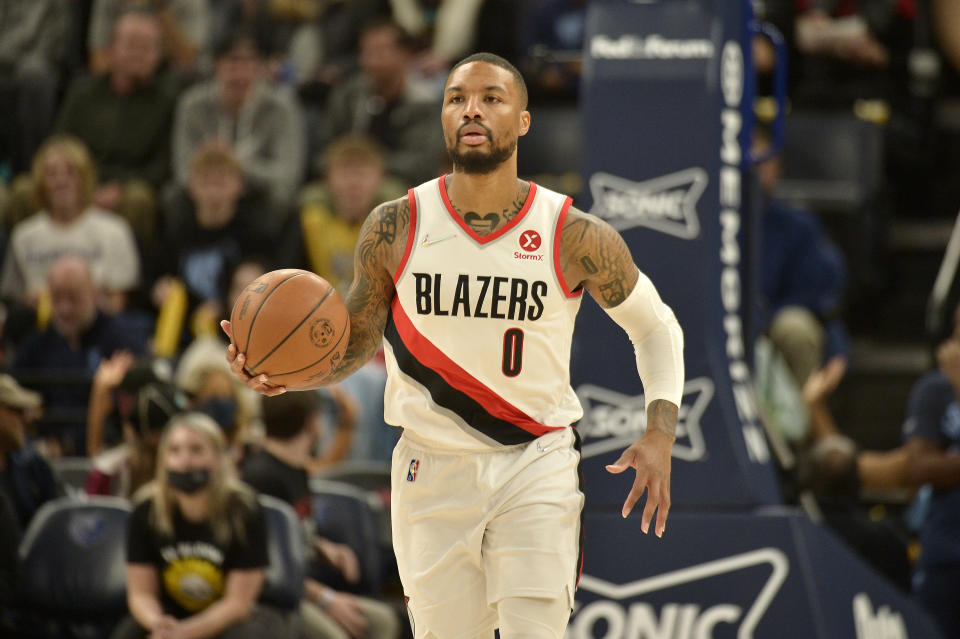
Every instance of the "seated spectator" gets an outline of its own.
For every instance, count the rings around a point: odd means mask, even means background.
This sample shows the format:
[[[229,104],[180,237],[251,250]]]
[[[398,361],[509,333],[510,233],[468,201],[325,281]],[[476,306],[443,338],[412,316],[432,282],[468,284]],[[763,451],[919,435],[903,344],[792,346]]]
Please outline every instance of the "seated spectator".
[[[116,311],[125,307],[127,294],[139,284],[140,259],[130,226],[115,214],[97,207],[92,201],[96,180],[95,167],[84,144],[72,137],[54,137],[43,144],[35,158],[32,172],[35,192],[42,209],[14,227],[6,253],[0,284],[0,295],[34,307],[47,288],[47,280],[53,263],[64,255],[79,255],[86,259],[95,282],[105,297],[102,301],[105,310]]]
[[[427,74],[446,74],[452,64],[475,50],[478,20],[485,0],[390,0],[393,18],[422,49],[414,62],[415,67]]]
[[[51,305],[50,327],[31,331],[17,346],[13,355],[13,373],[21,382],[34,384],[43,396],[46,410],[42,423],[46,433],[59,437],[67,455],[84,455],[86,446],[85,426],[92,378],[101,360],[123,349],[140,356],[145,350],[147,338],[121,316],[107,315],[98,310],[96,303],[97,291],[87,262],[82,257],[64,256],[54,262],[48,277]]]
[[[309,486],[308,469],[312,463],[311,452],[321,430],[321,395],[314,392],[300,392],[265,398],[263,404],[266,438],[262,449],[245,458],[242,467],[243,480],[262,493],[274,496],[292,505],[303,521],[309,525],[311,516],[311,500]],[[378,601],[334,590],[309,576],[305,583],[306,599],[300,604],[307,636],[342,638],[364,636],[382,638],[399,637],[399,621],[390,607]],[[350,547],[316,536],[313,544],[321,559],[341,572],[348,582],[357,583],[361,578],[357,557]],[[316,574],[316,566],[310,572]]]
[[[194,0],[94,0],[88,32],[89,67],[97,74],[109,68],[110,48],[110,39],[116,24],[125,11],[142,7],[152,8],[156,10],[165,52],[177,69],[190,72],[202,69],[207,58],[211,23],[210,9],[207,2],[198,2]]]
[[[224,344],[216,337],[206,336],[194,340],[181,356],[174,375],[174,382],[178,389],[186,395],[189,409],[207,414],[219,425],[230,446],[235,459],[242,458],[246,446],[257,443],[260,437],[256,420],[260,413],[260,396],[239,382],[232,374],[223,356]]]
[[[116,639],[156,637],[286,637],[282,615],[256,603],[263,584],[268,563],[266,517],[254,494],[237,479],[221,429],[206,416],[186,413],[174,419],[164,430],[159,449],[156,479],[139,492],[130,521],[127,551],[127,599],[130,616],[120,623],[111,636]]]
[[[327,114],[327,141],[349,134],[367,136],[377,141],[386,151],[387,172],[402,179],[405,186],[413,186],[436,176],[444,159],[444,148],[441,129],[435,125],[440,100],[431,93],[418,92],[406,79],[412,53],[410,43],[402,29],[393,22],[380,20],[365,26],[360,35],[360,72],[338,85],[331,94]]]
[[[167,423],[178,414],[186,409],[186,402],[170,383],[154,382],[140,387],[133,398],[132,405],[121,407],[123,443],[102,452],[93,458],[86,484],[86,493],[92,495],[111,495],[129,498],[156,476],[156,462],[160,436]]]
[[[179,99],[173,132],[173,170],[178,184],[185,187],[189,184],[191,164],[198,148],[214,140],[230,151],[242,167],[248,184],[267,193],[276,210],[273,216],[264,215],[265,221],[272,223],[271,229],[280,229],[303,176],[305,157],[305,131],[301,110],[291,91],[270,86],[265,80],[264,53],[261,43],[251,30],[241,29],[231,33],[216,47],[215,78],[211,81],[192,87]]]
[[[261,35],[271,55],[269,74],[275,81],[296,84],[301,99],[313,104],[323,104],[328,89],[356,67],[356,50],[360,28],[385,10],[386,0],[336,0],[332,1],[312,0],[279,0],[274,2],[219,2],[213,9],[215,16],[214,41],[219,41],[226,34],[241,28],[251,28]]]
[[[103,74],[79,78],[71,88],[59,113],[55,130],[77,136],[89,147],[98,167],[100,180],[94,199],[100,207],[117,212],[129,221],[142,242],[149,244],[156,227],[157,191],[168,181],[170,162],[170,131],[180,84],[176,76],[161,67],[162,55],[161,22],[157,15],[147,10],[131,10],[121,15],[114,27]]]
[[[24,531],[38,509],[46,502],[63,494],[49,464],[27,442],[26,428],[39,414],[42,404],[41,396],[20,386],[14,378],[0,373],[0,492],[14,508],[19,526]]]
[[[373,141],[358,137],[346,137],[333,141],[325,151],[323,161],[324,181],[307,184],[301,197],[301,227],[305,252],[310,269],[330,282],[344,295],[353,281],[353,254],[360,228],[368,215],[378,203],[394,199],[404,194],[405,190],[397,181],[386,176],[383,153]]]
[[[21,569],[18,550],[22,537],[23,531],[19,522],[14,506],[4,491],[0,491],[0,610],[7,606],[11,606],[16,603]],[[2,619],[0,621],[0,628],[4,627]]]
[[[3,111],[5,115],[0,121],[0,166],[7,162],[12,175],[26,171],[36,150],[49,133],[53,121],[60,78],[60,68],[65,60],[68,13],[65,0],[5,0],[3,18],[0,22],[0,100],[13,109]]]
[[[107,432],[108,428],[122,431],[124,418],[128,418],[136,403],[136,392],[140,387],[135,388],[132,397],[121,397],[120,387],[129,380],[139,377],[140,370],[130,371],[136,361],[132,353],[125,351],[118,351],[108,358],[102,358],[93,376],[87,416],[87,455],[91,457],[97,456],[103,451],[105,442],[109,445],[114,444],[114,432]],[[123,414],[120,425],[107,422],[119,414]],[[155,376],[150,374],[151,379],[145,379],[141,385],[156,381]]]
[[[858,98],[878,98],[899,103],[908,93],[908,59],[917,44],[915,22],[918,11],[916,2],[850,2],[839,0],[802,0],[795,3],[792,40],[795,55],[791,55],[791,99],[795,103],[820,107],[851,105]]]
[[[523,27],[521,31],[523,56],[521,67],[529,82],[532,93],[540,93],[545,97],[560,97],[575,98],[578,92],[582,65],[582,52],[585,32],[586,0],[549,0],[528,5]]]
[[[826,525],[832,529],[861,557],[902,590],[908,591],[910,584],[910,565],[908,557],[906,536],[892,521],[872,517],[867,506],[861,499],[861,478],[862,466],[858,449],[853,441],[843,435],[836,434],[826,436],[813,444],[801,467],[801,486],[810,490],[816,499]]]
[[[179,194],[165,215],[166,223],[153,269],[152,301],[160,309],[167,300],[175,280],[180,280],[186,288],[189,300],[188,312],[206,314],[214,321],[230,311],[222,306],[222,284],[227,272],[244,257],[265,248],[272,248],[270,235],[263,222],[267,202],[256,193],[246,188],[242,167],[227,148],[212,140],[199,148],[193,161],[187,190]]]
[[[827,236],[814,212],[792,208],[772,196],[781,174],[781,163],[777,156],[757,165],[757,172],[762,191],[763,203],[761,257],[761,289],[764,305],[761,326],[769,335],[775,347],[783,356],[795,379],[798,388],[802,388],[808,377],[833,355],[844,354],[849,350],[846,328],[838,314],[846,286],[846,268],[843,255]],[[761,129],[756,135],[754,150],[760,153],[770,147],[770,135]]]
[[[932,489],[932,496],[919,535],[921,554],[914,567],[913,594],[935,619],[945,637],[960,637],[960,612],[955,604],[956,594],[960,589],[960,547],[957,543],[960,529],[960,399],[960,308],[954,317],[954,333],[937,348],[936,355],[938,370],[929,373],[916,382],[911,392],[903,429],[904,446],[909,456],[908,477],[914,485],[929,485]]]

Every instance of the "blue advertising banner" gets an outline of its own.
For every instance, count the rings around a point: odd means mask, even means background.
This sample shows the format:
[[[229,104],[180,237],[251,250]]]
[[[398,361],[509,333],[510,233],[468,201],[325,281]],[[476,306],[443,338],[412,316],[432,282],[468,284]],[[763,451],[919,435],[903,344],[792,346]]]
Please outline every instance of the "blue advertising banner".
[[[927,616],[915,603],[848,551],[832,533],[811,523],[802,515],[778,508],[767,514],[671,514],[665,535],[661,539],[641,533],[639,516],[624,520],[614,514],[588,514],[585,519],[586,538],[584,566],[566,639],[745,639],[814,637],[820,639],[937,639],[941,636]]]
[[[581,102],[583,121],[583,172],[590,194],[578,205],[607,220],[623,234],[637,262],[675,312],[685,332],[686,385],[680,414],[672,483],[673,504],[687,506],[755,506],[781,503],[778,484],[750,382],[742,311],[747,305],[740,238],[747,219],[743,212],[743,169],[751,99],[745,71],[749,49],[745,50],[748,4],[732,0],[677,0],[651,3],[606,2],[589,5]],[[585,487],[590,505],[620,505],[630,485],[620,476],[610,476],[603,467],[641,434],[645,425],[644,402],[632,351],[621,330],[593,303],[584,303],[572,360],[572,381],[586,412],[579,428],[583,441]]]

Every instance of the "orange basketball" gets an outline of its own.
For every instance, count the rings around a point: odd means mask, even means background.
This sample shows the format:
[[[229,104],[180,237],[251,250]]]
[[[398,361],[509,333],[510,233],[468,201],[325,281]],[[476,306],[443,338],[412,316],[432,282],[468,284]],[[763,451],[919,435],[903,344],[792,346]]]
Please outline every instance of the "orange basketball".
[[[271,383],[297,389],[313,385],[323,380],[339,365],[349,341],[350,327],[348,311],[339,293],[324,279],[313,273],[297,269],[283,269],[269,272],[259,277],[247,286],[237,299],[231,313],[232,342],[238,351],[245,354],[247,371],[252,375],[267,374]]]

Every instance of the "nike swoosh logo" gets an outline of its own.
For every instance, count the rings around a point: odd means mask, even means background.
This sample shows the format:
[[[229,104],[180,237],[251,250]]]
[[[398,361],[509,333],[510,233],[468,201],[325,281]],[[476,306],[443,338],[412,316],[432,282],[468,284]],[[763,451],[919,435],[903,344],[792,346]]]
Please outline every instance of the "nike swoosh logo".
[[[429,235],[425,236],[421,246],[427,246],[451,239],[457,236],[456,234],[447,236],[435,239],[430,239]]]

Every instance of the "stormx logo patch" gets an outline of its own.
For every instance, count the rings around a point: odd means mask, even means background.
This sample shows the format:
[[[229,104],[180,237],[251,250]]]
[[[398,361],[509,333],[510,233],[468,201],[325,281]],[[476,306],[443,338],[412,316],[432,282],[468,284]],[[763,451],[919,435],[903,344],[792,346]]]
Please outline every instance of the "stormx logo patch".
[[[629,446],[646,430],[645,400],[643,395],[628,395],[598,386],[586,384],[577,387],[577,394],[584,409],[584,416],[577,427],[583,441],[582,458],[600,455]],[[714,383],[710,378],[702,377],[686,381],[679,411],[675,443],[672,456],[687,461],[698,461],[706,455],[706,447],[701,424],[701,419],[714,394]]]
[[[700,226],[697,210],[697,204],[706,187],[708,180],[707,172],[698,166],[649,180],[639,182],[602,172],[593,173],[588,181],[594,204],[590,212],[604,219],[618,230],[644,227],[683,239],[693,240],[699,236]]]
[[[407,480],[409,482],[413,482],[416,480],[420,462],[419,459],[411,459],[408,469]]]
[[[698,639],[719,636],[734,636],[738,639],[754,639],[754,632],[789,574],[789,559],[780,549],[767,547],[657,575],[626,584],[614,584],[587,574],[582,575],[572,618],[565,639],[587,639],[600,636],[628,639]],[[713,583],[710,591],[724,593],[717,601],[709,602],[698,596],[699,603],[684,601],[683,586],[695,582]],[[730,587],[735,578],[739,587]],[[756,586],[742,587],[745,582]],[[728,633],[733,628],[737,634]],[[603,635],[595,634],[602,629]]]

